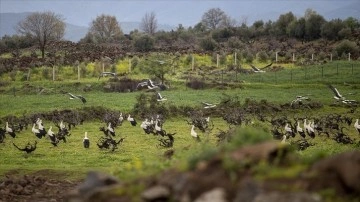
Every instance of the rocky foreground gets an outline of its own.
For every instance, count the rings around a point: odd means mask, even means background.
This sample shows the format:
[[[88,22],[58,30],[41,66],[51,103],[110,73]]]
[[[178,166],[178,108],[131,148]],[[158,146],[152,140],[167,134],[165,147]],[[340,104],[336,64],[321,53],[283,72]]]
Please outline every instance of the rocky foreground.
[[[129,182],[123,182],[115,177],[103,173],[89,172],[85,180],[81,182],[61,181],[36,176],[6,177],[0,182],[0,201],[64,201],[73,202],[96,201],[144,201],[148,202],[171,201],[188,202],[192,201],[199,202],[211,201],[216,202],[265,201],[270,202],[307,201],[360,201],[360,151],[356,150],[343,153],[317,161],[308,165],[302,165],[303,169],[295,170],[301,164],[288,145],[284,145],[271,141],[243,147],[229,153],[220,153],[207,160],[199,160],[193,169],[188,171],[168,170],[158,175]]]

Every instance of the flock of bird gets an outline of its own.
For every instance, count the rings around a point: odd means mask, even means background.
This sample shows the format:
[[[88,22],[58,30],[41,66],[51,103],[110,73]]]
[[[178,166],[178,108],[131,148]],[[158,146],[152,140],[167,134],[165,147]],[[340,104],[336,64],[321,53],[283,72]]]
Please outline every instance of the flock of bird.
[[[66,127],[63,121],[55,125],[58,129],[57,133],[53,131],[53,126],[48,127],[46,130],[42,120],[43,119],[37,118],[31,129],[35,139],[34,144],[28,143],[23,147],[17,145],[13,143],[14,147],[21,151],[28,153],[30,153],[36,150],[38,141],[44,139],[50,143],[54,147],[58,147],[61,140],[65,143],[67,142],[66,137],[71,136],[70,127]],[[121,113],[116,123],[110,122],[103,126],[98,129],[105,134],[96,141],[96,145],[101,149],[108,149],[112,151],[118,148],[118,145],[123,142],[125,138],[123,137],[118,140],[115,140],[116,136],[116,127],[121,126],[124,120],[128,121],[132,127],[138,126],[136,120],[129,113],[125,119]],[[159,145],[160,146],[168,148],[173,146],[176,132],[172,133],[169,133],[162,128],[165,121],[161,115],[151,116],[150,115],[141,122],[140,127],[147,135],[151,134],[158,137]],[[210,117],[205,118],[193,119],[187,123],[191,125],[190,134],[196,141],[200,141],[200,137],[194,129],[198,127],[201,131],[205,131],[207,129],[210,122]],[[0,128],[1,143],[5,138],[6,134],[13,138],[17,138],[16,132],[10,127],[8,122],[6,122],[5,129]],[[84,149],[90,148],[90,140],[87,130],[82,141]]]
[[[305,141],[307,136],[314,139],[316,135],[324,134],[329,137],[331,136],[339,142],[346,142],[349,138],[343,131],[344,127],[336,126],[335,122],[341,119],[330,120],[330,123],[325,123],[318,120],[317,123],[304,118],[302,128],[298,118],[293,124],[290,120],[274,121],[269,121],[273,126],[272,132],[275,139],[281,139],[284,143],[290,138],[294,138],[297,134]],[[70,126],[66,127],[63,121],[54,125],[59,129],[56,133],[52,131],[52,125],[46,130],[41,119],[37,118],[33,124],[31,131],[37,139],[32,145],[29,141],[23,149],[13,143],[16,148],[29,154],[36,149],[37,141],[43,138],[48,139],[53,146],[57,146],[62,140],[65,144],[70,134]],[[163,128],[164,121],[159,114],[155,116],[149,116],[139,125],[146,134],[151,134],[163,137],[160,140],[160,146],[169,147],[173,146],[175,133],[167,133]],[[106,127],[100,127],[100,131],[104,132],[104,136],[97,141],[97,146],[101,149],[107,149],[111,148],[112,151],[116,149],[118,144],[123,142],[124,137],[117,141],[112,138],[116,136],[115,127],[121,124],[125,120],[121,112],[117,123],[108,122]],[[196,116],[191,118],[191,121],[187,121],[190,126],[190,135],[199,142],[201,138],[195,130],[196,128],[203,132],[211,130],[213,125],[209,117]],[[329,84],[328,86],[334,94],[334,99],[339,102],[346,104],[357,104],[357,101],[347,99],[333,86]],[[6,134],[13,138],[17,137],[14,129],[6,121],[5,129],[0,128],[0,143],[3,142]],[[158,85],[153,83],[149,78],[147,80],[139,83],[136,88],[159,89]],[[290,102],[290,106],[311,100],[306,96],[298,96]],[[75,95],[71,93],[67,93],[71,99],[80,99],[84,105],[87,99],[80,95]],[[90,140],[87,132],[85,132],[83,143],[84,148],[90,148]],[[125,119],[133,126],[137,126],[137,121],[129,113]],[[208,102],[201,102],[205,109],[214,108],[218,105],[214,104]],[[164,97],[157,91],[155,91],[158,103],[168,99]],[[360,135],[360,126],[357,118],[354,124],[354,126]],[[233,122],[231,124],[241,124],[241,120]],[[349,119],[347,123],[349,126]],[[324,129],[329,128],[333,130]]]

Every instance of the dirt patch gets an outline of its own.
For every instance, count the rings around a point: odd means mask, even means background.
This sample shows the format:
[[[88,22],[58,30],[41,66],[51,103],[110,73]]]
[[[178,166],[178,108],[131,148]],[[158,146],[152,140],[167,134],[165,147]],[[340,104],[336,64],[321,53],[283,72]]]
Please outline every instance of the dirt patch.
[[[40,170],[27,175],[19,174],[23,172],[17,170],[13,170],[6,173],[4,177],[0,181],[0,201],[7,201],[18,202],[22,201],[27,202],[34,201],[38,202],[47,201],[64,201],[67,193],[75,188],[81,182],[77,181],[65,180],[64,177],[64,173],[59,172],[50,170]]]

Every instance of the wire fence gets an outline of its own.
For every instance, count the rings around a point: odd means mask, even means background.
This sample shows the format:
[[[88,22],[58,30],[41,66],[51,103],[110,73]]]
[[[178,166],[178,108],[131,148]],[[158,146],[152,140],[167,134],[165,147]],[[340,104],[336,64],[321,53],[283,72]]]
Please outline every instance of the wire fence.
[[[275,84],[278,83],[311,83],[315,82],[326,83],[324,82],[341,83],[345,82],[348,83],[356,83],[360,82],[360,64],[346,64],[326,65],[307,66],[299,68],[292,68],[274,71],[258,72],[260,73],[229,72],[223,71],[216,75],[214,79],[221,82],[239,82],[243,81],[248,82],[271,83]]]

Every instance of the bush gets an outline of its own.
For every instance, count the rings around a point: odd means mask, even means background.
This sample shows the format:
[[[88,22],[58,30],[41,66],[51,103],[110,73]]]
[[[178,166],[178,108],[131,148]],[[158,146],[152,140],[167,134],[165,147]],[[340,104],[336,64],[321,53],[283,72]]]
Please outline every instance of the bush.
[[[355,57],[358,52],[359,48],[356,43],[348,40],[344,40],[338,44],[335,49],[338,55],[348,54],[349,53]]]
[[[200,41],[200,46],[203,50],[208,51],[214,51],[216,49],[217,45],[216,41],[214,39],[207,37],[209,38],[205,38]]]
[[[147,35],[144,35],[139,38],[134,40],[134,47],[137,51],[144,52],[152,50],[154,46],[154,39],[151,37]]]
[[[232,137],[232,140],[228,146],[228,149],[232,150],[246,145],[251,145],[262,142],[272,140],[272,135],[268,133],[263,130],[247,127],[243,128],[239,127],[234,130]]]
[[[269,57],[265,51],[261,51],[257,53],[257,57],[258,61],[262,62],[266,62],[267,61]]]
[[[192,80],[186,83],[186,86],[190,88],[198,90],[199,89],[204,89],[206,87],[206,83],[203,81],[197,80],[199,79],[192,79]]]

